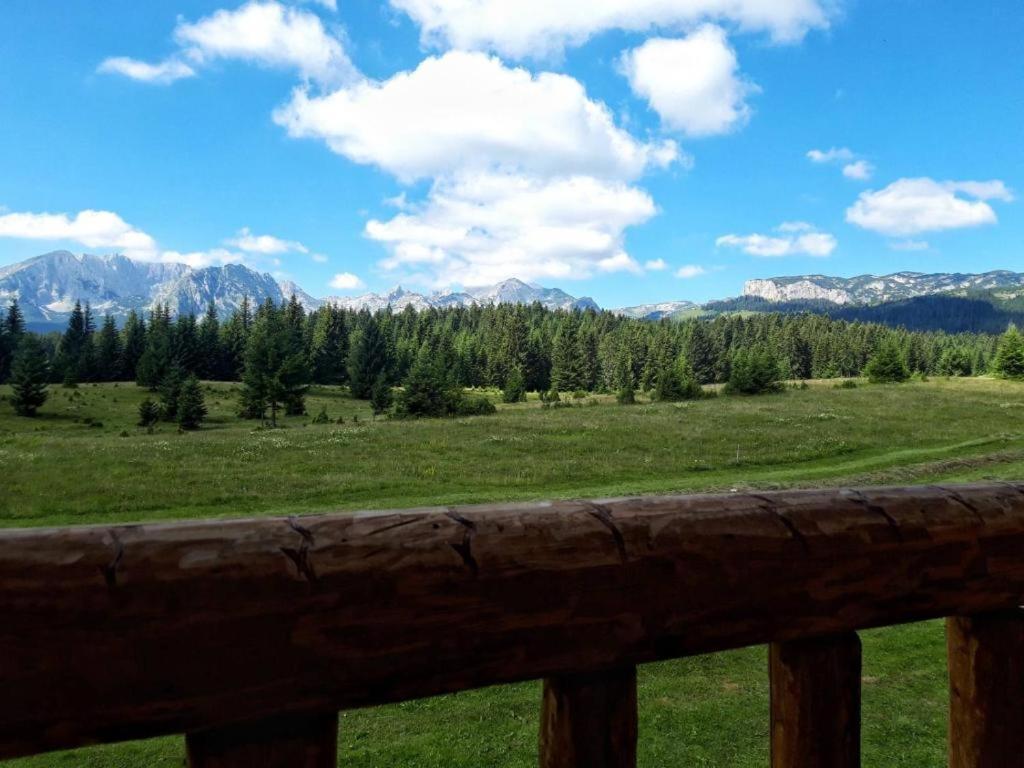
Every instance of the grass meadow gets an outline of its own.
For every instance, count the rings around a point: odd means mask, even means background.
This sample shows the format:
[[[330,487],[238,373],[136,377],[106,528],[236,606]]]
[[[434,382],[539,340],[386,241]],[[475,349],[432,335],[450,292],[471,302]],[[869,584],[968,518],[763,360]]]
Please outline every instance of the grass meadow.
[[[200,432],[181,434],[171,425],[160,425],[151,433],[135,426],[138,404],[149,394],[133,385],[84,385],[72,390],[55,387],[38,420],[16,418],[7,402],[0,402],[0,527],[129,522],[211,516],[245,516],[550,498],[850,484],[902,484],[1024,477],[1024,385],[1004,381],[965,379],[837,390],[830,381],[759,398],[720,397],[690,403],[619,406],[609,397],[584,398],[565,408],[542,409],[537,401],[499,408],[497,416],[405,422],[372,419],[367,404],[349,400],[341,389],[316,388],[308,399],[309,416],[284,419],[284,429],[265,430],[235,417],[235,387],[225,384],[204,385],[211,419]],[[646,766],[764,767],[768,753],[767,649],[758,647],[646,666],[640,672],[640,764]],[[535,765],[539,683],[526,683],[342,714],[338,763],[349,768],[508,768]],[[945,766],[946,679],[942,622],[926,622],[864,632],[864,764],[868,766]],[[177,737],[80,750],[3,763],[4,768],[151,766],[183,766],[183,739]],[[325,408],[333,423],[310,423]]]

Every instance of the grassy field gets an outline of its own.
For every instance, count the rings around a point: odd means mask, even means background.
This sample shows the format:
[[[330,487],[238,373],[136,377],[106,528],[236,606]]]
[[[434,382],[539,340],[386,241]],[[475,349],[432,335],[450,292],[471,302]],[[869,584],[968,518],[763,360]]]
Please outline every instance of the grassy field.
[[[0,526],[119,522],[218,515],[254,515],[525,499],[684,491],[850,484],[947,482],[1024,476],[1024,384],[972,379],[837,390],[828,382],[763,398],[718,398],[693,403],[617,406],[608,398],[587,398],[571,408],[544,410],[536,402],[504,407],[493,417],[417,422],[372,421],[366,405],[349,400],[339,390],[317,389],[308,402],[312,415],[324,407],[341,424],[311,425],[308,417],[287,419],[285,429],[261,430],[234,417],[234,394],[230,385],[208,385],[212,419],[201,433],[180,434],[167,424],[150,434],[134,426],[138,403],[148,394],[130,385],[83,386],[76,390],[54,388],[39,420],[16,419],[7,403],[0,402]],[[647,666],[640,673],[642,766],[764,766],[768,746],[767,669],[764,647]],[[530,683],[344,714],[341,721],[339,765],[361,768],[534,766],[539,685]],[[929,622],[864,633],[865,766],[944,766],[946,687],[942,624]],[[3,766],[180,766],[184,756],[180,737],[32,758]]]

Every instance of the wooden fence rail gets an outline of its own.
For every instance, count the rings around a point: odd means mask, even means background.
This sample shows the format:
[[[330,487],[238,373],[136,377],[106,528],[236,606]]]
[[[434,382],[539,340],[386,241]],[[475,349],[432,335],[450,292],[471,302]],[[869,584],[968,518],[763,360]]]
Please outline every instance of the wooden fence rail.
[[[952,615],[948,634],[951,681],[950,765],[954,768],[1024,767],[1024,518],[1024,484],[661,497],[142,525],[0,531],[0,758],[170,733],[186,733],[191,766],[334,766],[338,710],[529,679],[544,678],[539,763],[546,768],[625,768],[636,763],[636,664],[768,642],[770,649],[772,766],[840,768],[859,765],[860,629]]]

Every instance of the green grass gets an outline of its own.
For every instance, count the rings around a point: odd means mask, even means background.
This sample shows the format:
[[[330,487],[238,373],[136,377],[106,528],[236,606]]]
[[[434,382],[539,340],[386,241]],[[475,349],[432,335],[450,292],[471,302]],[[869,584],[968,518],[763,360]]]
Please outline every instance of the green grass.
[[[1024,462],[1024,387],[985,379],[838,390],[826,385],[759,398],[719,398],[691,403],[617,406],[608,397],[582,400],[577,407],[544,410],[535,402],[502,408],[496,416],[448,420],[372,421],[367,404],[350,400],[336,389],[315,389],[308,402],[311,415],[323,408],[345,424],[311,425],[309,416],[285,419],[286,429],[262,430],[234,416],[234,393],[229,385],[207,385],[211,419],[206,430],[179,435],[173,425],[160,425],[153,435],[135,426],[137,405],[148,393],[129,385],[83,386],[75,390],[56,388],[38,420],[18,419],[6,403],[0,403],[0,526],[27,526],[183,518],[219,515],[251,515],[698,490],[832,484],[907,469],[898,482],[1004,474]]]
[[[921,483],[1024,477],[1024,386],[1001,381],[974,379],[838,390],[827,383],[763,398],[718,398],[692,403],[617,407],[610,398],[588,398],[576,407],[543,411],[536,402],[502,407],[494,417],[412,422],[372,421],[367,407],[330,388],[314,390],[308,409],[345,417],[345,424],[311,425],[309,417],[288,419],[284,430],[260,430],[235,418],[231,386],[211,384],[207,395],[212,417],[207,429],[183,436],[164,424],[152,435],[134,426],[137,406],[147,393],[129,385],[55,389],[39,420],[19,419],[0,401],[0,526],[46,525],[417,506],[506,500],[728,489],[874,483]],[[753,648],[645,666],[640,675],[641,732],[640,761],[643,766],[763,766],[767,762],[768,716],[765,648]],[[339,765],[361,768],[534,766],[539,686],[532,682],[342,714]],[[864,632],[864,764],[870,766],[940,766],[945,764],[946,682],[942,623],[930,622]],[[81,750],[5,763],[9,766],[181,766],[184,755],[180,737]]]

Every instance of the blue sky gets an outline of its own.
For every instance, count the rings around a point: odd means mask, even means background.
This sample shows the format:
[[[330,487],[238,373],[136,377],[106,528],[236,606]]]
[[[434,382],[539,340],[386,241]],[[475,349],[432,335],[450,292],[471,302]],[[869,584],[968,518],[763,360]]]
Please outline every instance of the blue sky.
[[[192,0],[105,0],[101,6],[53,0],[6,0],[0,30],[0,266],[56,248],[204,265],[238,261],[295,281],[316,296],[350,294],[402,284],[422,291],[519,277],[595,298],[605,307],[680,298],[700,300],[738,294],[746,278],[815,272],[848,276],[868,272],[1022,270],[1024,143],[1024,17],[1018,0],[966,3],[949,0],[677,0],[404,0],[208,1]]]

